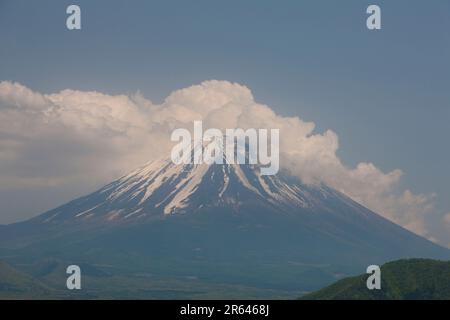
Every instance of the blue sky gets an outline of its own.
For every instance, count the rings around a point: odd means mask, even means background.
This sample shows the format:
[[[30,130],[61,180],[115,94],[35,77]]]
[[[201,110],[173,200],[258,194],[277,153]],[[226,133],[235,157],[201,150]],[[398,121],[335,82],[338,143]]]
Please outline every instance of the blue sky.
[[[347,165],[353,166],[361,161],[371,161],[386,172],[400,167],[405,173],[402,183],[416,193],[437,193],[437,213],[450,212],[449,180],[450,149],[448,145],[450,112],[450,2],[445,0],[421,1],[315,1],[25,1],[0,0],[0,80],[13,80],[41,93],[52,93],[64,89],[94,90],[111,94],[140,92],[154,102],[160,103],[171,91],[210,79],[220,79],[238,82],[251,88],[256,100],[269,105],[278,113],[316,122],[318,132],[331,128],[339,135],[340,144],[339,155]],[[72,3],[80,5],[82,12],[82,31],[68,31],[65,27],[66,7]],[[366,7],[374,3],[380,5],[382,12],[382,31],[370,31],[365,28]],[[48,194],[46,203],[51,203],[52,196]]]

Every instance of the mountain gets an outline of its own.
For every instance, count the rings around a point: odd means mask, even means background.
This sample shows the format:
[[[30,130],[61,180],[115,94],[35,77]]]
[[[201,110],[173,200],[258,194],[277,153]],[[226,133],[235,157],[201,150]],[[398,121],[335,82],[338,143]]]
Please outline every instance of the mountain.
[[[71,263],[85,263],[96,266],[109,274],[125,276],[147,274],[157,279],[172,279],[175,287],[192,288],[184,293],[177,291],[176,297],[216,297],[217,286],[243,286],[248,294],[242,293],[241,297],[273,297],[298,296],[301,292],[315,290],[346,276],[359,273],[370,264],[381,264],[390,260],[412,257],[450,259],[449,251],[426,240],[381,217],[339,192],[325,185],[307,185],[284,171],[272,176],[262,176],[258,165],[221,164],[175,165],[168,158],[151,162],[93,193],[70,202],[27,221],[5,226],[0,234],[0,256],[12,264],[33,265],[37,260],[54,258]],[[218,297],[233,297],[239,294],[236,290]]]
[[[381,290],[368,290],[366,286],[367,274],[362,275],[355,277],[343,279],[330,286],[313,293],[305,295],[302,299],[311,300],[355,300],[359,299],[370,300],[450,300],[450,262],[432,260],[428,259],[411,259],[407,260],[402,260],[386,263],[381,268]]]
[[[34,279],[30,276],[14,268],[8,264],[0,260],[0,297],[3,299],[27,298],[34,299],[47,296],[51,294],[51,290],[43,284],[38,281]]]

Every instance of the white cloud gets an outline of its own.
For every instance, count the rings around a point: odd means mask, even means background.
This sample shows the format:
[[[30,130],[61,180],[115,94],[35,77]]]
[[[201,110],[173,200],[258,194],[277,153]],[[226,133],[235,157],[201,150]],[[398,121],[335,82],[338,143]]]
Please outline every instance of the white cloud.
[[[0,188],[52,186],[90,181],[107,182],[114,177],[156,157],[170,152],[170,133],[174,128],[183,127],[191,129],[193,120],[203,120],[204,127],[229,128],[280,128],[280,138],[281,165],[303,179],[306,183],[324,182],[393,221],[421,235],[429,236],[424,217],[433,209],[433,195],[414,195],[409,189],[399,193],[398,185],[402,175],[402,170],[384,172],[371,163],[360,163],[354,168],[347,168],[336,155],[339,145],[338,135],[330,129],[321,134],[315,132],[315,124],[296,117],[280,117],[268,106],[255,102],[251,92],[247,87],[234,83],[213,80],[172,92],[161,105],[154,104],[138,93],[132,96],[120,95],[113,96],[100,93],[65,90],[55,94],[45,95],[33,91],[17,83],[0,82]]]
[[[450,212],[448,213],[445,215],[444,215],[443,219],[444,225],[450,233]]]

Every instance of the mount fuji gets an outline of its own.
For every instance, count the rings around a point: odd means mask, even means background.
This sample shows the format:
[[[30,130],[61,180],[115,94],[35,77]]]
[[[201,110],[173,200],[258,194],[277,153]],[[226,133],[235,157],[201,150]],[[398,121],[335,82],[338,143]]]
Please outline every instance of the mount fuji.
[[[409,257],[450,259],[450,251],[431,242],[389,221],[354,201],[340,192],[323,184],[307,185],[283,170],[272,176],[262,176],[257,165],[241,164],[190,164],[176,165],[169,159],[153,161],[91,194],[82,197],[24,222],[0,227],[0,258],[17,265],[32,265],[44,259],[57,259],[65,262],[89,264],[126,277],[148,274],[159,279],[188,279],[190,289],[201,291],[199,283],[256,288],[272,293],[262,296],[273,297],[282,292],[295,291],[294,297],[300,292],[317,289],[347,275],[358,274],[370,264],[381,264],[390,260]],[[192,292],[180,297],[189,298],[195,296]],[[211,289],[207,296],[211,297],[215,291]]]

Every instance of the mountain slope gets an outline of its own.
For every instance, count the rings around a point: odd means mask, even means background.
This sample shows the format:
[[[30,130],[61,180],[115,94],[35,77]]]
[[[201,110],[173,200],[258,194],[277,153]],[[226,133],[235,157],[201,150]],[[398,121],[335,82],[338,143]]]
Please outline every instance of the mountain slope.
[[[408,260],[401,260],[387,263],[381,267],[381,290],[368,290],[366,286],[367,274],[362,275],[355,277],[343,279],[330,286],[313,293],[305,295],[302,299],[313,300],[354,300],[358,299],[373,300],[421,300],[425,299],[442,300],[450,300],[450,261],[447,262],[424,259],[412,259]]]
[[[19,271],[8,264],[0,260],[0,297],[3,299],[28,298],[40,298],[49,296],[51,293],[51,289],[50,289],[40,282],[34,279],[30,276],[24,273]]]

